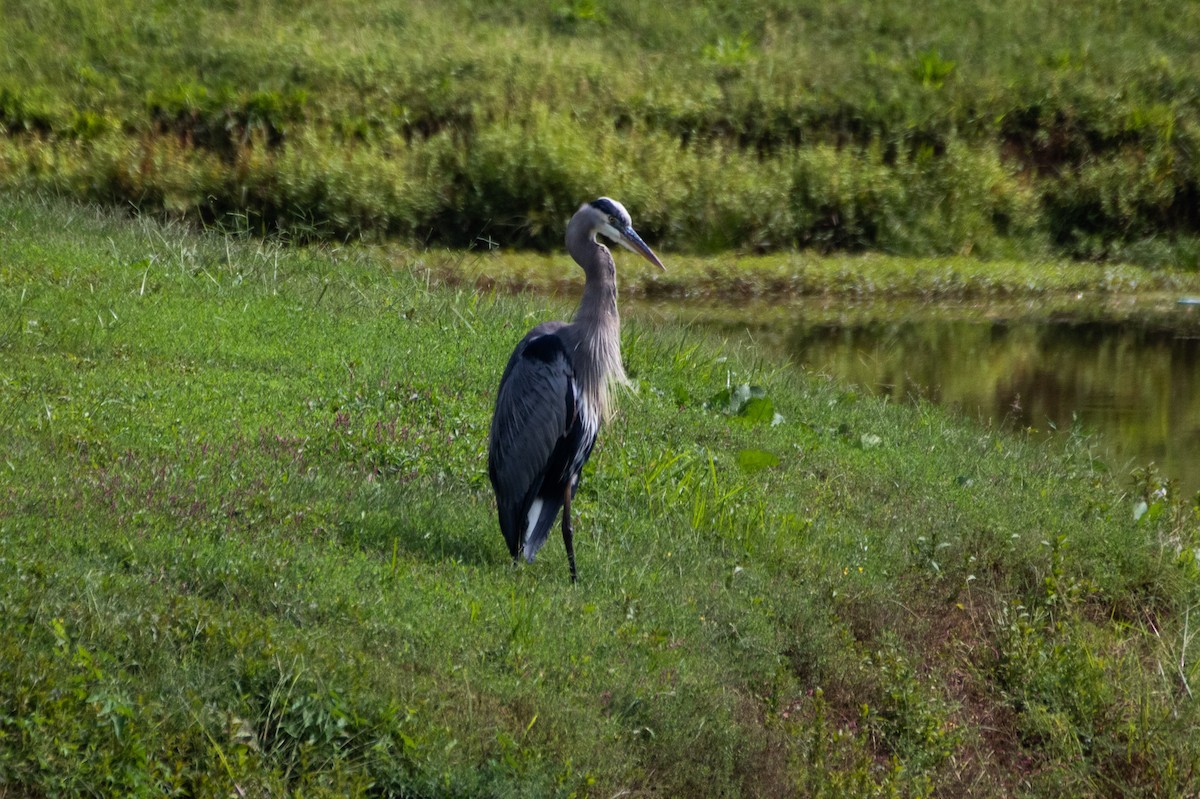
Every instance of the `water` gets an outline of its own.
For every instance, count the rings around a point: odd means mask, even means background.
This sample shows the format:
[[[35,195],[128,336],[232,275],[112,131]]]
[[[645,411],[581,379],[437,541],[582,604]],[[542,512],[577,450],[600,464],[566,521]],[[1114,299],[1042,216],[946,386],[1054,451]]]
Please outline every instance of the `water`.
[[[1056,306],[984,306],[880,303],[870,306],[817,302],[798,303],[782,309],[747,308],[723,311],[693,320],[743,332],[785,349],[799,366],[902,400],[921,397],[959,409],[964,415],[990,423],[1052,436],[1065,436],[1073,427],[1096,433],[1100,450],[1120,481],[1134,468],[1154,462],[1162,474],[1176,479],[1187,496],[1200,490],[1200,308],[1161,297],[1100,307],[1081,298],[1057,301]]]

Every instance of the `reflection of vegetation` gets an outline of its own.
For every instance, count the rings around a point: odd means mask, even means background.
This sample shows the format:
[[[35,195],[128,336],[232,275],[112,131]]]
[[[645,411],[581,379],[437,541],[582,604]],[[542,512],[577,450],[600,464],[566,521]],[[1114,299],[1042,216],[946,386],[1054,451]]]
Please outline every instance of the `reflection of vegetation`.
[[[1000,420],[1020,428],[1067,430],[1079,423],[1100,432],[1103,441],[1123,458],[1157,462],[1186,484],[1200,489],[1200,340],[1131,321],[1119,324],[1069,321],[1018,322],[936,321],[911,320],[884,323],[801,325],[791,334],[789,346],[797,358],[810,367],[897,397],[920,396],[961,408],[967,415]]]

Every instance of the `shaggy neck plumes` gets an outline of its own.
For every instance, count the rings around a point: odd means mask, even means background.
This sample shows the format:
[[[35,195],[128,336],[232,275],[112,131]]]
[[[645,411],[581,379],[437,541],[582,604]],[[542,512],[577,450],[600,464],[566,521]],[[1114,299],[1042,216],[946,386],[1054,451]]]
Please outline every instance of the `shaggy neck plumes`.
[[[595,240],[593,231],[576,215],[567,228],[567,250],[584,269],[586,280],[583,296],[570,330],[568,347],[571,352],[577,379],[589,404],[603,417],[609,417],[609,383],[627,384],[628,380],[622,365],[619,334],[620,322],[617,307],[617,291],[614,261],[609,250]]]

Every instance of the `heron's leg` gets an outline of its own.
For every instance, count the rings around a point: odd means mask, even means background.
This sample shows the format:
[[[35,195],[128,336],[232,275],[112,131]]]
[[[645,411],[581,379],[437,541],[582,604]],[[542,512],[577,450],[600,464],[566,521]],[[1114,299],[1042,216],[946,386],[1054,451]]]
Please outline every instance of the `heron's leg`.
[[[569,483],[564,493],[563,518],[562,531],[569,564],[571,582],[577,582],[577,573],[573,545],[573,531],[571,521],[571,505],[572,491]]]

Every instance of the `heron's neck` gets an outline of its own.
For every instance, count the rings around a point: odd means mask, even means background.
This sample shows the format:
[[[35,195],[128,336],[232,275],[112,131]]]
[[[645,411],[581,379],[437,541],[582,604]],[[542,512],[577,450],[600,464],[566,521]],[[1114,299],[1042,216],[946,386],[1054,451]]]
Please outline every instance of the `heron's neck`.
[[[606,333],[610,328],[615,336],[619,332],[619,314],[617,306],[617,289],[615,271],[611,254],[603,245],[595,244],[600,256],[593,268],[585,268],[586,281],[583,293],[575,317],[575,322]]]
[[[614,261],[608,249],[587,235],[575,240],[568,235],[568,250],[584,270],[586,278],[584,291],[572,325],[575,340],[573,344],[573,364],[581,383],[594,408],[603,416],[609,415],[608,383],[629,383],[623,367],[620,349],[620,321],[617,306],[617,290]]]

